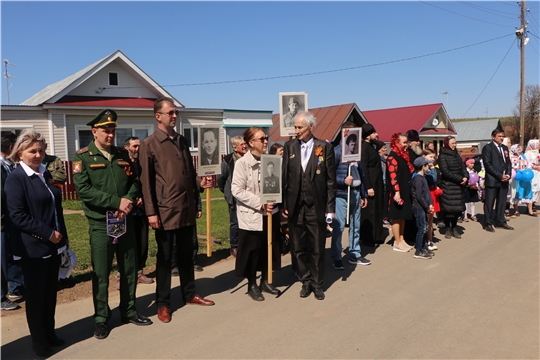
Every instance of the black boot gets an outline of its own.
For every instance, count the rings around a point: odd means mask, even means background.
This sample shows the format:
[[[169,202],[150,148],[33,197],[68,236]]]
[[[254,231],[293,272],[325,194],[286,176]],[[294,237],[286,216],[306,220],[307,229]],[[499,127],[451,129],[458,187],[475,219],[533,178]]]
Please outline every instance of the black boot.
[[[458,239],[461,239],[461,236],[458,231],[456,227],[453,227],[452,230],[452,236]]]
[[[271,284],[268,283],[267,277],[263,274],[260,287],[261,291],[263,291],[269,293],[273,295],[279,295],[280,293],[280,291],[275,287]]]
[[[263,296],[259,287],[256,283],[255,277],[248,279],[248,294],[253,300],[258,301],[262,301],[264,300],[264,296]]]
[[[452,233],[453,231],[451,226],[447,226],[446,229],[445,233],[445,237],[446,239],[450,239],[452,237]]]

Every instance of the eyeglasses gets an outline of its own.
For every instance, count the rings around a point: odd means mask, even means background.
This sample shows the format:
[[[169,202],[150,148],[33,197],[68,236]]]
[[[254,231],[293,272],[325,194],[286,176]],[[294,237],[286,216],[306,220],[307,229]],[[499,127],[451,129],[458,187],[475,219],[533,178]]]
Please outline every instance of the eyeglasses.
[[[177,110],[172,110],[168,112],[164,113],[166,112],[157,112],[164,115],[173,116],[175,113],[178,116],[180,112],[180,111],[176,109]]]
[[[270,140],[269,139],[269,137],[267,136],[263,137],[259,138],[261,139],[254,139],[251,141],[258,141],[262,142]]]

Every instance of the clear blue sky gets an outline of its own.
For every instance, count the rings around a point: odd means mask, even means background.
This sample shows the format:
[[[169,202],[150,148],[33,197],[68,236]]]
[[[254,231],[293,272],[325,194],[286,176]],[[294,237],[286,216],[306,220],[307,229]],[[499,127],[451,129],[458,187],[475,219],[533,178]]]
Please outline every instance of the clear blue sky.
[[[1,1],[2,57],[17,65],[9,68],[9,74],[18,78],[11,80],[10,104],[18,104],[50,84],[60,80],[119,49],[187,107],[262,110],[279,111],[278,92],[307,91],[310,108],[355,102],[361,110],[369,110],[443,102],[451,118],[510,116],[515,107],[520,84],[520,53],[514,33],[519,23],[517,1],[347,2],[21,2]],[[527,1],[530,41],[526,48],[526,84],[539,84],[539,2]],[[265,78],[318,72],[322,74],[210,85],[183,86],[179,85]],[[1,86],[3,104],[7,103],[4,77]],[[328,71],[357,67],[348,71]]]

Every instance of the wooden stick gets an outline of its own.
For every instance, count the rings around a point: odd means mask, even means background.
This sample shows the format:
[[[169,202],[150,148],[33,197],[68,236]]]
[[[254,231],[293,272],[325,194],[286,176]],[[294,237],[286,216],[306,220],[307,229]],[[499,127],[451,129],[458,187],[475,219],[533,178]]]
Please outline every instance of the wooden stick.
[[[269,284],[272,284],[273,279],[272,276],[272,237],[273,233],[272,228],[272,212],[270,211],[267,216],[268,220],[268,272],[268,276],[267,274],[268,279],[267,279]]]
[[[211,226],[211,197],[210,188],[209,188],[207,189],[206,190],[206,220],[207,242],[207,257],[211,257],[212,255],[212,247]]]
[[[346,220],[346,224],[349,225],[349,216],[350,198],[351,186],[348,186],[348,190],[347,205]],[[348,176],[350,176],[351,172],[351,165],[349,162],[348,172]]]

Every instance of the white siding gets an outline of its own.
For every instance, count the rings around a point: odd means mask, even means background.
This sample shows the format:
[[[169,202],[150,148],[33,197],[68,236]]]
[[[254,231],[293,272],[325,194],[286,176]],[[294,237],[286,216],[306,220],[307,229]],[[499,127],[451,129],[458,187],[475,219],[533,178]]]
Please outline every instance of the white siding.
[[[15,110],[3,110],[1,114],[1,128],[22,128],[31,127],[45,137],[47,143],[50,143],[51,135],[49,132],[49,127],[48,112],[45,110],[41,111],[31,110],[33,111]]]
[[[49,149],[48,152],[57,156],[63,160],[67,160],[67,145],[65,142],[65,137],[64,118],[64,114],[51,114],[51,118],[54,140],[54,149]]]

